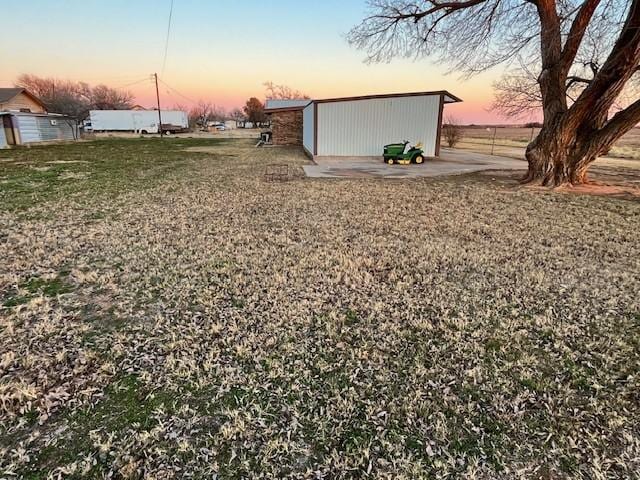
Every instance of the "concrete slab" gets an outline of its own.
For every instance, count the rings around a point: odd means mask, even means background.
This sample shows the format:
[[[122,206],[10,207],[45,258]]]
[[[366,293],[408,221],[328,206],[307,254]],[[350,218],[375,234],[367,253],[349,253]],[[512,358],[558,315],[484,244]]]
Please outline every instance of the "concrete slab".
[[[526,170],[528,164],[523,160],[518,160],[459,150],[443,149],[439,158],[431,159],[426,159],[424,164],[418,165],[388,165],[383,162],[381,157],[318,157],[314,159],[316,165],[307,165],[303,167],[307,176],[313,178],[393,178],[400,179],[456,175],[486,170]]]

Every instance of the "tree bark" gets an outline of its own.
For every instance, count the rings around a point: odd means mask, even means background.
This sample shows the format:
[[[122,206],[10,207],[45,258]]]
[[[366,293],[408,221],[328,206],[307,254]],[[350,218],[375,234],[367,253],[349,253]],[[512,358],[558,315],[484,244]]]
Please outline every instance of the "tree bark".
[[[576,132],[575,134],[561,133],[555,128],[544,126],[537,138],[527,147],[525,155],[529,165],[528,172],[522,183],[534,183],[551,187],[556,187],[568,184],[576,185],[588,183],[587,171],[591,163],[596,160],[606,146],[594,140],[590,135]]]
[[[600,156],[606,154],[619,138],[632,129],[640,120],[640,99],[615,115],[600,128],[594,128],[591,120],[587,118],[579,128],[564,128],[567,114],[558,117],[557,121],[544,124],[538,136],[528,145],[525,155],[528,162],[528,173],[522,180],[523,183],[538,183],[544,186],[556,187],[568,184],[576,185],[588,183],[587,168]]]
[[[566,102],[566,89],[568,72],[589,19],[597,5],[597,0],[586,0],[571,30],[571,34],[563,51],[559,48],[560,34],[554,0],[536,0],[541,24],[541,40],[543,69],[538,80],[542,95],[544,122],[540,133],[536,139],[528,145],[525,156],[530,167],[523,183],[539,183],[546,186],[587,183],[587,172],[589,165],[601,155],[607,152],[616,141],[640,121],[640,99],[608,120],[609,111],[625,85],[637,70],[640,63],[640,0],[633,0],[623,29],[607,60],[575,102],[569,108]]]

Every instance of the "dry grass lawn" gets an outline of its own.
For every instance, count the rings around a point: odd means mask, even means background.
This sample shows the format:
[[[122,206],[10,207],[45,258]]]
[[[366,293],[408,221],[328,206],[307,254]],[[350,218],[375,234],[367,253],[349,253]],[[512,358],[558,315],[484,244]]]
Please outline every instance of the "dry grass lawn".
[[[480,175],[405,181],[381,180],[310,180],[301,175],[302,156],[297,150],[252,148],[250,140],[109,140],[75,145],[0,152],[0,478],[114,478],[467,479],[637,478],[640,465],[640,202],[618,198],[536,192],[515,188],[509,177]],[[264,164],[278,161],[296,167],[290,182],[265,182]]]

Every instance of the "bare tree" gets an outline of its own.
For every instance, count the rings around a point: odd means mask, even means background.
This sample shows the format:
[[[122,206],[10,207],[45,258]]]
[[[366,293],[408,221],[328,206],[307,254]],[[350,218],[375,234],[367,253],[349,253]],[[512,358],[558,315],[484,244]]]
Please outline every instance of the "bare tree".
[[[83,82],[75,82],[67,80],[60,80],[53,78],[45,78],[29,74],[23,74],[18,77],[16,85],[25,88],[42,100],[49,112],[64,114],[79,120],[86,118],[90,109],[126,109],[131,107],[133,97],[129,92],[118,90],[102,85],[92,87]]]
[[[508,117],[519,118],[523,118],[540,113],[542,106],[542,96],[537,81],[536,75],[526,65],[521,65],[517,70],[510,72],[494,83],[495,97],[492,108],[497,111]]]
[[[310,97],[306,94],[300,91],[285,85],[278,85],[271,81],[268,81],[263,84],[266,90],[266,99],[309,99]]]
[[[587,182],[587,171],[590,164],[640,121],[640,100],[637,95],[621,105],[625,89],[637,82],[640,63],[640,0],[421,0],[413,3],[400,0],[370,0],[371,15],[349,33],[350,43],[367,51],[369,62],[390,61],[394,56],[415,57],[434,55],[442,62],[468,76],[501,64],[512,66],[519,77],[504,79],[496,101],[503,111],[516,114],[539,97],[543,116],[543,126],[539,134],[527,147],[528,172],[523,181],[553,186],[569,183],[578,184]],[[517,66],[528,65],[526,70]]]
[[[236,127],[238,127],[239,123],[243,121],[245,117],[244,113],[243,113],[242,109],[238,108],[234,108],[230,113],[230,118],[236,122]]]
[[[463,135],[463,130],[459,122],[456,117],[452,116],[448,116],[442,128],[442,132],[447,145],[451,148],[455,147],[458,142],[462,139]]]
[[[190,109],[185,105],[180,103],[175,103],[172,108],[172,109],[176,111],[180,111],[189,112]]]
[[[209,121],[222,122],[226,121],[229,117],[229,115],[225,108],[220,106],[214,105],[211,111],[208,119]]]
[[[114,89],[104,85],[98,85],[88,91],[89,100],[93,109],[100,110],[117,110],[130,109],[132,106],[133,97],[131,93]]]
[[[206,128],[207,124],[210,119],[213,109],[211,103],[200,100],[197,104],[190,109],[188,115],[188,119],[190,128],[195,128],[199,127]]]
[[[54,113],[58,113],[70,116],[74,118],[83,119],[90,109],[90,104],[89,99],[86,94],[86,89],[85,85],[69,81],[53,79],[54,78],[44,78],[29,74],[24,74],[19,76],[16,82],[16,86],[25,88],[40,99],[44,104],[49,112]]]

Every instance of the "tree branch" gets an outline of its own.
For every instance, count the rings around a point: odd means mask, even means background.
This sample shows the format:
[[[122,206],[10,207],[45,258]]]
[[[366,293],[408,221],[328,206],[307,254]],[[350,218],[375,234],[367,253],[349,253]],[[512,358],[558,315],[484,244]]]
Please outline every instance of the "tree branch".
[[[575,18],[572,24],[561,55],[563,64],[567,71],[571,67],[592,17],[601,0],[585,0]]]
[[[592,80],[577,76],[570,76],[566,78],[568,81],[566,87],[567,91],[573,85],[577,83],[583,83],[589,85],[592,81]]]
[[[608,57],[591,82],[584,90],[570,109],[570,113],[577,118],[584,118],[594,111],[608,111],[626,84],[640,65],[640,0],[631,0],[631,5],[623,28]]]
[[[432,8],[422,11],[415,11],[411,13],[404,14],[397,10],[396,9],[397,14],[393,16],[377,16],[380,18],[385,18],[389,20],[395,20],[397,21],[409,19],[413,19],[415,24],[425,17],[441,10],[445,10],[447,15],[457,10],[465,9],[486,2],[486,0],[468,0],[461,2],[444,2],[440,3],[434,0],[429,1],[433,6]]]
[[[624,109],[615,114],[596,135],[598,141],[606,145],[611,145],[618,139],[628,131],[640,123],[640,98]]]
[[[541,55],[543,71],[555,68],[560,58],[562,49],[561,40],[561,23],[558,14],[555,0],[538,0],[536,4],[539,16],[540,26]]]

